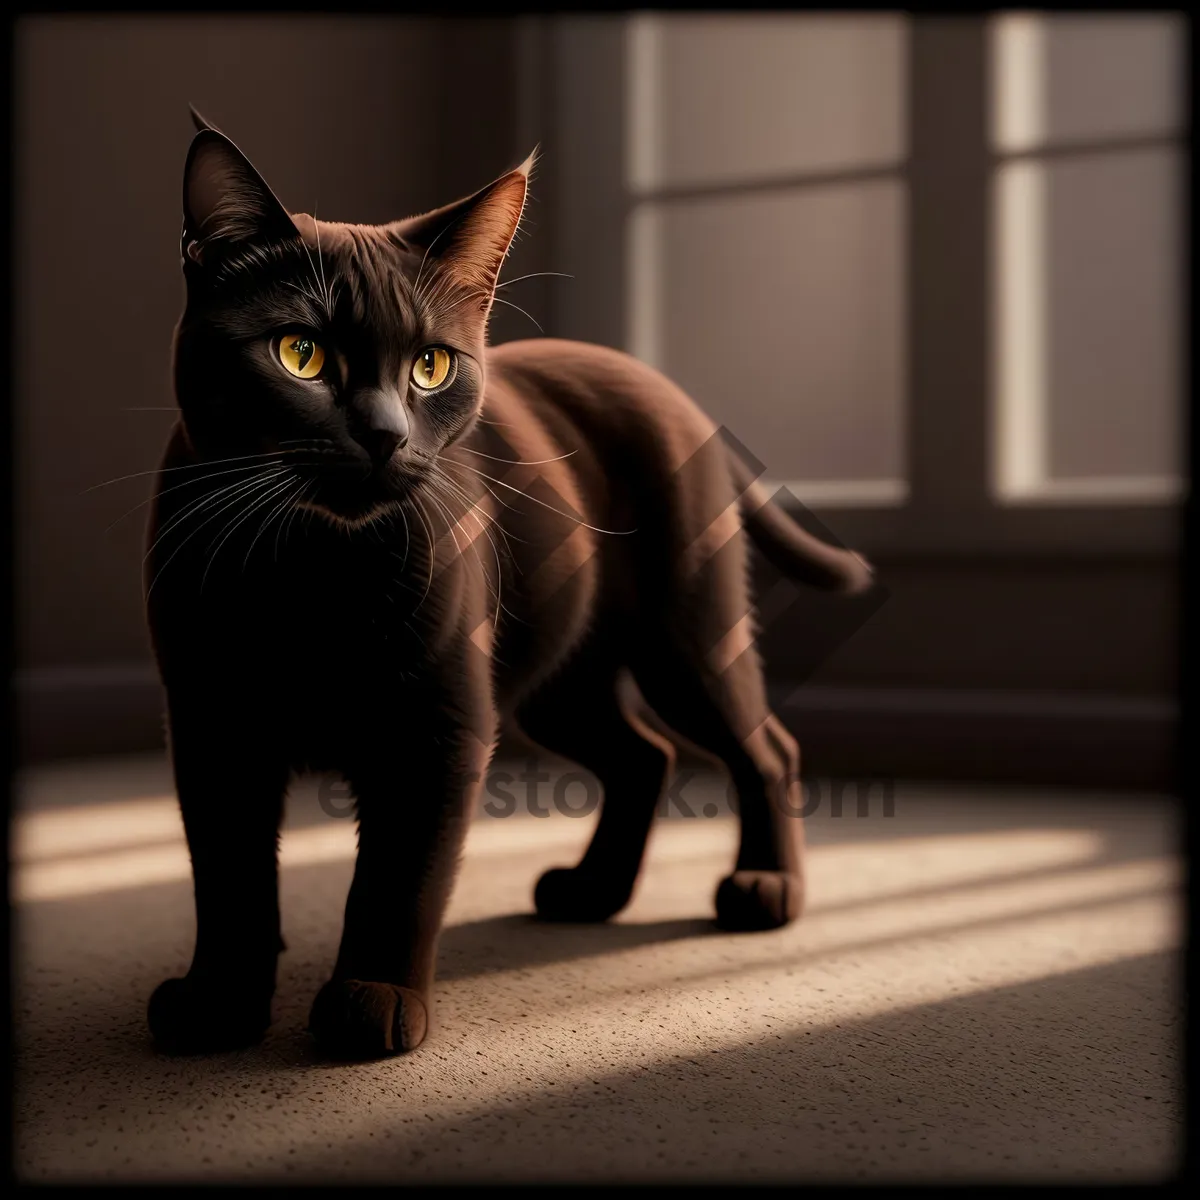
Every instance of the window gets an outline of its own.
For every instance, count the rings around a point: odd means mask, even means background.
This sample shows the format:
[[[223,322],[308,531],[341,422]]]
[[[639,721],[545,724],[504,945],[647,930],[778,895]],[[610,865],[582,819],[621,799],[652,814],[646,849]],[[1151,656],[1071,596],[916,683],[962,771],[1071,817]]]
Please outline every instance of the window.
[[[994,271],[993,492],[1004,503],[1095,502],[1158,503],[1181,492],[1183,263],[1182,18],[1174,15],[1019,15],[1003,15],[992,23],[992,145],[998,159],[994,179]]]
[[[904,449],[905,152],[904,21],[902,17],[637,16],[627,25],[627,185],[629,193],[627,348],[663,370],[762,458],[769,475],[806,503],[897,504],[906,497]]]
[[[557,23],[553,106],[558,173],[556,266],[577,278],[555,292],[554,333],[622,346],[670,374],[764,462],[770,479],[784,484],[844,539],[875,555],[1171,555],[1176,545],[1183,437],[1182,18],[1169,15],[914,17],[902,14],[778,14],[565,18]]]

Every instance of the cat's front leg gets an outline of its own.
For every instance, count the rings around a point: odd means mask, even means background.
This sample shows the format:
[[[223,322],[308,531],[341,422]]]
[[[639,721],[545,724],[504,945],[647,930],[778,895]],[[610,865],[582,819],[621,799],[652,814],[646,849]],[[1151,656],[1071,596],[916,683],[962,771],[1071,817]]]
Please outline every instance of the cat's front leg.
[[[196,915],[196,945],[188,975],[163,982],[150,999],[148,1017],[152,1036],[159,1049],[173,1053],[196,1053],[232,1049],[259,1041],[269,1025],[278,954],[282,947],[277,880],[277,842],[289,772],[281,757],[271,754],[252,714],[242,710],[228,697],[202,697],[197,690],[169,689],[171,745],[174,773],[192,865]]]
[[[463,728],[411,730],[395,742],[387,759],[358,764],[347,772],[359,806],[359,851],[346,910],[342,943],[333,975],[314,1000],[309,1029],[326,1052],[344,1058],[378,1057],[413,1050],[424,1040],[430,1028],[432,988],[438,937],[458,866],[466,830],[477,801],[491,751],[492,734]]]

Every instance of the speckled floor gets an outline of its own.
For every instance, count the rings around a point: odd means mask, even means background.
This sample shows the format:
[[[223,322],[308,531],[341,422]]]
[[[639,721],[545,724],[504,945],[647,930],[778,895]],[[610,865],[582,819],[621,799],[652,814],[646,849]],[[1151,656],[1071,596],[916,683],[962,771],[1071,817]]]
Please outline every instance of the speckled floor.
[[[304,1029],[309,1003],[333,959],[353,852],[352,823],[323,812],[315,783],[296,789],[283,848],[284,955],[273,1030],[260,1048],[206,1059],[170,1060],[151,1053],[142,1012],[156,982],[186,967],[193,924],[187,857],[166,771],[158,758],[40,769],[22,781],[13,884],[17,923],[15,1157],[23,1181],[860,1180],[1150,1181],[1174,1173],[1181,1150],[1179,957],[1182,919],[1173,807],[1163,799],[898,788],[890,818],[877,791],[859,817],[852,788],[837,819],[827,790],[810,795],[810,912],[792,928],[759,935],[722,935],[709,926],[712,890],[731,860],[735,832],[718,782],[697,776],[680,793],[696,816],[659,821],[638,897],[617,923],[597,928],[544,927],[529,920],[531,886],[544,867],[573,861],[592,823],[554,813],[550,780],[535,795],[552,813],[542,819],[525,812],[526,783],[516,783],[517,813],[477,820],[443,940],[435,1033],[413,1056],[364,1065],[330,1065],[315,1057]],[[581,805],[587,794],[579,782],[559,797]]]

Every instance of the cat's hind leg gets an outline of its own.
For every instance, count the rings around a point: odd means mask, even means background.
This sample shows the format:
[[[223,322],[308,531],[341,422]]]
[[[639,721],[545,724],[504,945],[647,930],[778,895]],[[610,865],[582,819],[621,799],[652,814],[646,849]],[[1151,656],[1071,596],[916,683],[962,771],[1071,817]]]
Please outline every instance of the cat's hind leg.
[[[802,801],[799,772],[799,748],[794,738],[768,708],[758,659],[751,644],[719,669],[711,654],[680,638],[676,628],[644,641],[642,656],[633,669],[646,701],[672,730],[727,765],[737,794],[741,838],[734,871],[721,882],[716,895],[717,923],[730,930],[771,929],[788,923],[800,916],[804,901]]]
[[[674,764],[674,747],[627,709],[617,694],[619,665],[607,648],[595,642],[582,649],[553,679],[518,711],[518,723],[529,737],[550,752],[566,757],[594,773],[603,787],[602,807],[594,835],[581,861],[575,867],[551,869],[541,876],[535,890],[535,908],[544,920],[588,922],[605,921],[627,905],[634,891],[656,806]]]

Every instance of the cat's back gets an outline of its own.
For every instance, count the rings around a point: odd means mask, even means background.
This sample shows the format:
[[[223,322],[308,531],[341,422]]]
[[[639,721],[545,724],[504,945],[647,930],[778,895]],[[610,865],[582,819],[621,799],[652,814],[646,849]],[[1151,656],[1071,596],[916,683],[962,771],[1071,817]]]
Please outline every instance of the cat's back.
[[[565,339],[543,338],[510,342],[488,349],[489,384],[485,410],[494,410],[497,416],[511,416],[514,405],[543,411],[556,410],[582,427],[591,437],[611,435],[621,439],[648,440],[674,451],[670,456],[689,454],[716,431],[715,424],[686,393],[663,374],[626,353],[604,346]]]

